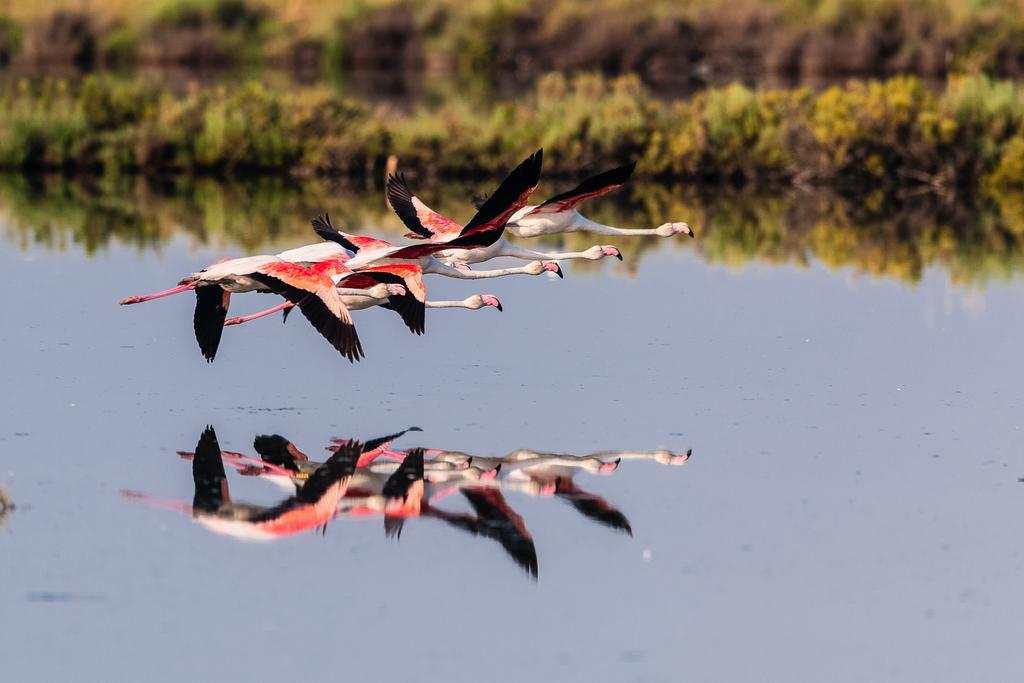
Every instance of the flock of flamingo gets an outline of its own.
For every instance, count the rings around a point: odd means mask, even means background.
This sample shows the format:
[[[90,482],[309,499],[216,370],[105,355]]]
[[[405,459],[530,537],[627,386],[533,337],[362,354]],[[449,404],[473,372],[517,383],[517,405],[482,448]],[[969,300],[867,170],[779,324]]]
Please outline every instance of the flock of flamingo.
[[[119,302],[124,305],[148,301],[191,290],[195,292],[194,332],[202,355],[210,363],[216,356],[224,328],[297,306],[317,331],[351,362],[365,356],[350,311],[379,306],[395,311],[413,334],[424,334],[426,308],[503,309],[500,300],[489,294],[477,294],[460,301],[428,301],[423,274],[436,274],[470,281],[516,274],[537,275],[550,271],[562,277],[558,260],[623,258],[616,246],[600,244],[579,252],[546,253],[513,245],[502,236],[506,230],[519,238],[583,231],[609,235],[694,235],[687,223],[666,223],[654,229],[623,229],[600,224],[584,217],[575,207],[587,199],[603,195],[623,185],[634,171],[635,162],[592,176],[573,189],[533,206],[526,204],[539,183],[544,150],[539,150],[516,167],[490,196],[477,201],[477,213],[463,226],[433,211],[413,193],[403,175],[389,174],[386,183],[387,202],[409,230],[406,236],[418,242],[399,246],[381,239],[338,231],[326,213],[313,220],[313,228],[323,241],[274,254],[222,259],[182,279],[176,287],[149,295],[128,297]],[[286,301],[260,313],[227,319],[231,294],[253,292],[274,293]],[[526,266],[474,271],[471,266],[499,256],[532,261]]]
[[[213,427],[206,427],[193,451],[178,451],[179,457],[192,462],[194,496],[191,502],[166,499],[125,490],[122,496],[142,503],[191,515],[194,521],[217,533],[247,540],[270,540],[318,529],[325,533],[328,522],[336,518],[360,519],[381,518],[388,538],[399,538],[406,520],[413,518],[433,518],[478,537],[496,540],[516,563],[536,579],[538,572],[537,552],[524,520],[505,499],[505,492],[535,496],[552,496],[568,502],[573,508],[596,523],[633,535],[627,516],[602,497],[586,491],[573,480],[577,472],[611,475],[624,460],[649,460],[668,465],[683,465],[692,452],[678,454],[663,450],[650,452],[608,451],[582,456],[515,450],[502,457],[482,457],[461,452],[422,448],[393,451],[392,442],[410,432],[422,431],[415,427],[365,442],[335,438],[327,449],[331,454],[324,463],[314,461],[281,435],[258,435],[252,444],[259,458],[221,449]],[[231,500],[224,463],[244,476],[257,477],[286,488],[291,495],[275,506],[258,506]],[[472,513],[450,511],[438,506],[439,501],[459,493],[470,505]]]

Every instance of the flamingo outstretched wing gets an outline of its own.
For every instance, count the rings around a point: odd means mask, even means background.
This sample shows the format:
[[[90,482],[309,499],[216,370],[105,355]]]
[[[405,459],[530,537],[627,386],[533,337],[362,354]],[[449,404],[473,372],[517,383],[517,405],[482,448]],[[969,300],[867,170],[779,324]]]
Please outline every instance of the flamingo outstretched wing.
[[[488,487],[471,487],[460,490],[473,508],[475,514],[455,513],[432,507],[428,508],[428,514],[475,535],[498,541],[515,563],[536,579],[538,572],[538,563],[536,549],[530,533],[526,528],[522,517],[511,508],[499,489]]]
[[[636,161],[601,173],[586,179],[576,187],[566,192],[553,196],[527,213],[526,216],[544,213],[558,213],[574,209],[580,203],[588,199],[604,195],[622,186],[632,174],[636,165]]]
[[[386,196],[391,207],[410,231],[405,237],[416,239],[434,239],[457,235],[462,232],[463,226],[435,212],[413,193],[406,182],[404,174],[388,175],[386,183]]]
[[[220,448],[214,428],[208,425],[198,441],[192,463],[194,489],[193,512],[216,512],[222,505],[230,503],[230,496]]]
[[[293,496],[278,505],[255,514],[248,521],[275,535],[288,535],[325,525],[334,516],[338,502],[346,492],[362,448],[361,443],[352,441],[344,445],[309,476],[304,486]]]
[[[363,456],[371,454],[377,455],[382,451],[387,450],[391,443],[407,433],[415,431],[419,432],[423,430],[417,426],[412,426],[399,432],[380,437],[366,441],[364,445]]]
[[[262,267],[249,276],[263,284],[295,304],[310,322],[340,353],[354,363],[364,356],[357,333],[348,310],[335,289],[334,282],[315,268],[307,268],[287,262],[273,262]]]
[[[382,250],[379,257],[411,260],[449,249],[486,247],[499,240],[509,217],[525,205],[527,200],[538,184],[543,160],[543,150],[539,150],[519,164],[503,181],[493,195],[487,199],[474,216],[459,233],[426,243]]]
[[[367,288],[377,283],[400,284],[405,285],[406,293],[402,295],[389,295],[387,307],[397,312],[410,330],[417,335],[423,334],[425,330],[425,311],[426,293],[422,275],[422,269],[417,263],[398,263],[365,267],[339,281],[339,286],[343,284],[347,287]]]
[[[203,356],[209,363],[214,360],[219,346],[230,301],[230,292],[215,285],[195,287],[196,301],[194,313],[194,328],[195,336]]]
[[[603,525],[614,529],[623,531],[632,536],[631,526],[625,515],[602,497],[580,489],[570,478],[560,477],[556,481],[555,495],[566,500],[572,504],[575,509],[585,516]]]
[[[384,523],[386,537],[399,539],[404,525],[404,518],[420,514],[424,490],[424,452],[421,447],[410,451],[406,458],[384,484],[381,495],[387,500]]]

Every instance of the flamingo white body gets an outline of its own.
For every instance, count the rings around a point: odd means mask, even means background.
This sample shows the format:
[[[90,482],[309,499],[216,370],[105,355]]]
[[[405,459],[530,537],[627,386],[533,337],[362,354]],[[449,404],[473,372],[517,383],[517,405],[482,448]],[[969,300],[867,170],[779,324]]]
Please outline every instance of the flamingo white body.
[[[224,260],[213,264],[201,271],[191,274],[188,279],[193,281],[196,286],[207,285],[218,285],[223,289],[232,293],[240,293],[254,291],[270,291],[267,286],[250,277],[250,274],[272,263],[286,261],[276,256],[264,255],[258,255]]]

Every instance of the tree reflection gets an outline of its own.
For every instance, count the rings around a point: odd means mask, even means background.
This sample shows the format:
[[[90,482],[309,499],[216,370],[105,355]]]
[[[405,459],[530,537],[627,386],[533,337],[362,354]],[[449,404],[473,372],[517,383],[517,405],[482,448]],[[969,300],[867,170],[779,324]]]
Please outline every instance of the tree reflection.
[[[916,283],[928,267],[943,268],[957,285],[984,287],[989,281],[1010,279],[1024,267],[1024,193],[992,191],[984,196],[962,198],[928,193],[895,198],[879,193],[849,197],[827,191],[809,190],[761,193],[719,188],[706,194],[684,187],[638,182],[588,208],[588,215],[598,221],[623,227],[648,227],[669,220],[685,220],[695,227],[697,240],[662,239],[654,236],[620,238],[617,242],[625,257],[623,272],[634,275],[644,254],[657,249],[694,249],[702,259],[740,269],[751,263],[805,267],[814,262],[870,276]],[[175,237],[239,254],[270,250],[273,245],[313,242],[307,219],[325,209],[349,230],[399,236],[404,228],[386,205],[381,187],[345,180],[249,179],[232,182],[182,176],[163,180],[134,177],[75,179],[58,176],[1,175],[0,180],[0,231],[20,248],[81,249],[89,255],[113,245],[158,251]],[[442,213],[463,220],[473,212],[469,198],[482,188],[472,184],[452,183],[428,187],[424,198]],[[580,250],[600,240],[585,232],[539,239],[535,242],[567,250]],[[600,262],[576,261],[566,265],[579,274],[599,270]]]

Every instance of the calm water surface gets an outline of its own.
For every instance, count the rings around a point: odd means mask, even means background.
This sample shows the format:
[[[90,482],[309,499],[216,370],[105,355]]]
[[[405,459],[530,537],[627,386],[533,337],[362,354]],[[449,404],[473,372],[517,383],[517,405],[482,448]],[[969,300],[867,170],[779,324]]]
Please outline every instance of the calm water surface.
[[[628,261],[567,268],[566,280],[519,277],[479,283],[429,280],[430,298],[461,298],[475,292],[498,294],[506,311],[428,311],[428,335],[416,339],[386,310],[356,314],[367,360],[351,367],[298,317],[282,326],[277,317],[226,330],[216,363],[203,363],[192,336],[190,294],[123,309],[115,304],[122,296],[161,289],[222,255],[304,242],[291,236],[208,239],[203,229],[219,216],[209,210],[139,239],[104,239],[126,229],[113,210],[87,221],[74,212],[49,216],[30,196],[0,215],[0,261],[8,286],[0,343],[4,359],[0,413],[0,481],[17,507],[0,525],[0,660],[11,681],[238,679],[366,677],[370,680],[575,680],[1006,681],[1024,672],[1016,631],[1024,605],[1024,542],[1016,528],[1024,507],[1021,361],[1024,291],[1016,274],[965,282],[953,259],[925,261],[916,276],[872,275],[855,260],[828,269],[816,258],[723,259],[728,213],[696,241],[648,241],[642,254],[620,239]],[[439,519],[408,519],[399,540],[385,538],[380,518],[335,521],[327,530],[258,545],[212,534],[185,515],[124,500],[123,489],[189,502],[193,495],[191,468],[174,451],[192,449],[206,424],[215,426],[222,448],[251,454],[254,435],[280,433],[317,458],[333,436],[367,439],[417,424],[395,447],[422,446],[497,457],[517,449],[581,455],[604,450],[694,452],[682,467],[628,459],[610,476],[578,470],[573,482],[627,518],[632,536],[581,513],[564,496],[505,493],[532,536],[539,567],[535,581],[494,540],[461,532]],[[228,470],[232,497],[267,506],[282,499],[281,490]],[[257,311],[268,297],[236,297],[232,312]],[[458,494],[436,504],[448,512],[471,510]],[[315,201],[304,201],[291,220],[299,230]]]

